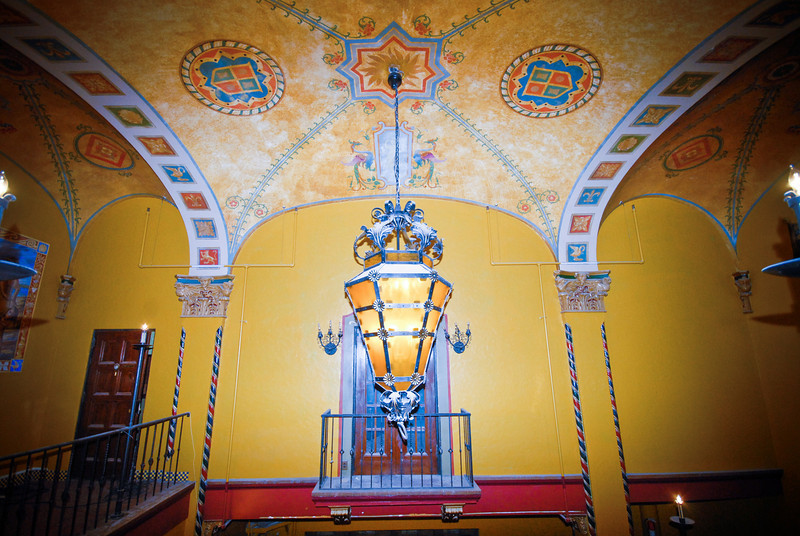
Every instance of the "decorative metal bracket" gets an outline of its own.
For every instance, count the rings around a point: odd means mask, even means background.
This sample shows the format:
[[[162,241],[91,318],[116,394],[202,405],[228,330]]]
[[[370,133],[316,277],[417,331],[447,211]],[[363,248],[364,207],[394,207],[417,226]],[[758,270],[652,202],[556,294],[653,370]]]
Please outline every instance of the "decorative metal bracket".
[[[441,509],[442,523],[455,523],[459,521],[461,515],[463,515],[463,504],[442,504]]]
[[[340,343],[343,335],[341,324],[338,330],[338,334],[334,335],[331,322],[329,322],[329,328],[326,335],[324,335],[318,323],[318,342],[320,346],[325,352],[327,355],[331,356],[335,354]]]
[[[738,291],[739,297],[742,303],[743,314],[753,313],[750,297],[752,294],[752,288],[749,271],[737,271],[732,274],[736,286]]]
[[[452,339],[449,332],[445,331],[445,337],[447,341],[452,347],[457,354],[462,354],[470,343],[471,335],[470,327],[468,322],[466,331],[462,333],[457,323],[455,326],[455,330]],[[451,340],[455,338],[455,342]]]
[[[66,319],[66,312],[74,286],[76,278],[67,274],[61,275],[61,281],[58,288],[57,295],[57,312],[54,318],[61,319]]]
[[[330,509],[334,525],[349,525],[351,522],[351,506],[331,506]]]

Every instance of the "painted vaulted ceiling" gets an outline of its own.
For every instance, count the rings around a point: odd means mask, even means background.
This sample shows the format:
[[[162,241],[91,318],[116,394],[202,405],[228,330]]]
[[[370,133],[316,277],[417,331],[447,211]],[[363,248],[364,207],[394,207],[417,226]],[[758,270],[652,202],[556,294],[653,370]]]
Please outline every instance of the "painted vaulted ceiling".
[[[729,237],[732,247],[749,210],[799,156],[800,123],[800,2],[785,0],[656,0],[646,1],[464,0],[459,2],[316,0],[279,0],[98,2],[94,0],[0,0],[0,162],[8,173],[28,176],[46,190],[62,212],[74,251],[85,225],[104,207],[130,195],[164,196],[180,210],[190,242],[192,274],[224,274],[250,232],[281,211],[312,203],[394,194],[394,97],[385,80],[391,64],[405,72],[399,93],[401,194],[405,197],[435,196],[492,205],[526,220],[546,239],[564,269],[596,269],[596,240],[604,215],[626,200],[655,195],[678,197],[710,215]]]

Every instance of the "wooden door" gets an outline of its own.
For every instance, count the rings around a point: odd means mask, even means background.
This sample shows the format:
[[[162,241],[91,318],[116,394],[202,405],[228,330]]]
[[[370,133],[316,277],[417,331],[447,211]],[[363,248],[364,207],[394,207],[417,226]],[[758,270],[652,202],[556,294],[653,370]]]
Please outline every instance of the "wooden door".
[[[386,414],[380,407],[380,393],[375,387],[374,376],[365,351],[356,351],[354,413],[375,416],[356,420],[354,428],[354,457],[352,471],[354,475],[424,475],[439,474],[440,460],[437,419],[425,415],[437,413],[436,360],[431,358],[426,374],[426,385],[417,392],[420,396],[419,406],[406,426],[407,441],[403,441],[398,428],[387,421]]]
[[[129,425],[131,413],[136,402],[136,413],[134,417],[134,424],[140,423],[149,371],[149,352],[145,351],[138,393],[134,396],[134,389],[140,353],[139,348],[134,346],[140,344],[142,330],[95,330],[90,358],[88,366],[76,435],[76,439],[126,427]],[[85,466],[84,472],[96,473],[103,470],[93,464],[95,459],[108,458],[111,462],[124,456],[118,441],[87,444],[80,454],[79,459],[72,462],[73,470]],[[150,345],[154,334],[151,330],[148,334]]]

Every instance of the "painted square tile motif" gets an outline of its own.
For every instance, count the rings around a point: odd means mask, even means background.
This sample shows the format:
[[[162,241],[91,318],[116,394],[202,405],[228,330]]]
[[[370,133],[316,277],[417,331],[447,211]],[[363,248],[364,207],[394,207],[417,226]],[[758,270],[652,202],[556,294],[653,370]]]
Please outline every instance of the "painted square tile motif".
[[[616,174],[624,163],[622,162],[601,162],[589,178],[590,179],[613,179]]]
[[[701,58],[699,62],[720,63],[728,63],[733,61],[762,41],[762,39],[741,37],[729,37],[715,47]]]
[[[68,75],[83,87],[86,91],[92,95],[122,95],[123,93],[102,74],[98,72],[73,72]]]
[[[573,215],[571,220],[570,229],[570,233],[587,233],[589,232],[592,219],[593,215]]]
[[[571,244],[567,244],[567,254],[569,258],[569,262],[586,262],[587,258],[587,253],[588,245],[585,243],[575,243]]]
[[[199,259],[199,264],[204,266],[219,265],[219,248],[209,248],[207,249],[200,249],[198,257]]]
[[[136,137],[145,147],[151,155],[158,156],[175,156],[176,154],[165,138],[159,136],[157,137]]]
[[[685,72],[675,81],[660,94],[666,96],[671,96],[690,97],[704,86],[708,82],[715,77],[717,73]]]
[[[577,202],[578,205],[597,205],[602,195],[606,188],[584,188],[581,193]]]
[[[176,165],[162,165],[162,168],[167,175],[171,182],[176,183],[193,183],[194,181],[190,174],[184,166]]]
[[[187,208],[197,210],[207,210],[208,206],[206,201],[202,193],[198,192],[183,192],[179,195],[181,195]]]
[[[28,45],[47,59],[51,61],[61,62],[62,61],[84,61],[81,57],[75,53],[58,40],[53,38],[32,38],[28,39],[21,39]]]
[[[673,105],[649,105],[642,113],[632,124],[632,126],[645,126],[654,127],[659,125],[674,111],[679,108],[679,106]]]
[[[192,219],[193,225],[194,225],[197,237],[202,239],[206,238],[213,239],[217,238],[217,233],[213,219]]]
[[[126,127],[152,127],[152,124],[136,106],[106,106],[106,109],[116,116],[119,121]]]
[[[630,153],[639,147],[639,145],[648,137],[645,135],[622,135],[610,152],[615,153]]]

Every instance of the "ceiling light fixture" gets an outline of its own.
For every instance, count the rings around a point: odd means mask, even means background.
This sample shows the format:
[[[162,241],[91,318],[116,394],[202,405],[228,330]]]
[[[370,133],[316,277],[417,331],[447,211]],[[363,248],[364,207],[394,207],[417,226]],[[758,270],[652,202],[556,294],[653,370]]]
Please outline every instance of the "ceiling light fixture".
[[[416,392],[424,384],[427,365],[446,303],[453,288],[433,267],[443,253],[443,244],[435,229],[424,223],[424,213],[410,200],[401,209],[399,183],[399,122],[398,89],[402,82],[403,73],[395,66],[391,66],[388,81],[394,92],[395,136],[394,174],[396,191],[395,201],[387,200],[383,208],[373,208],[372,217],[375,222],[371,228],[363,227],[354,244],[355,255],[363,262],[363,271],[345,283],[345,290],[356,317],[374,374],[376,387],[381,391],[380,404],[387,413],[387,419],[396,425],[404,442],[410,413],[418,407],[420,395]]]

